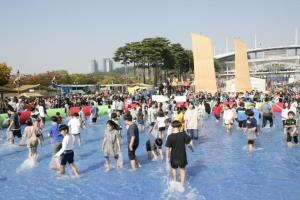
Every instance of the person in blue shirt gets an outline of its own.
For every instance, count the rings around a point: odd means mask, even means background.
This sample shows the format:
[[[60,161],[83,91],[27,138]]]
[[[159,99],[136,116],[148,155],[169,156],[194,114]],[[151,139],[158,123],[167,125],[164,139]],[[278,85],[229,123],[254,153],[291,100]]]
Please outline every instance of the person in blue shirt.
[[[50,128],[48,136],[51,138],[52,152],[52,158],[51,163],[53,164],[50,164],[50,168],[54,170],[59,170],[59,161],[53,156],[55,156],[57,152],[59,152],[62,147],[63,135],[62,136],[59,130],[58,118],[56,116],[52,116],[50,120],[51,120],[51,128]]]
[[[236,110],[237,113],[237,117],[239,128],[246,128],[247,115],[246,115],[245,111],[246,111],[244,102],[240,102],[239,106]]]

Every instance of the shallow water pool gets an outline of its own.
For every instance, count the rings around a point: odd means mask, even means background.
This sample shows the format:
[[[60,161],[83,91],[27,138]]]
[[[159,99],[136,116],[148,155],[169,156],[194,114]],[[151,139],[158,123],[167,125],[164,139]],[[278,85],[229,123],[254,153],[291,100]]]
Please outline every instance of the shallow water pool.
[[[270,199],[274,200],[287,199],[300,199],[300,147],[287,148],[279,116],[276,116],[276,127],[263,129],[262,134],[256,142],[256,150],[251,153],[247,153],[246,146],[247,140],[243,132],[235,129],[232,134],[226,134],[220,123],[216,123],[212,117],[205,120],[205,127],[201,129],[199,141],[195,145],[194,152],[188,151],[187,184],[184,192],[170,192],[170,180],[165,161],[148,161],[145,146],[147,137],[145,133],[141,134],[141,139],[137,154],[141,162],[142,167],[135,172],[130,172],[125,140],[122,148],[124,163],[122,170],[113,169],[109,172],[105,173],[103,155],[100,149],[106,119],[102,118],[96,125],[90,125],[88,129],[82,131],[83,145],[75,148],[75,162],[81,175],[80,179],[72,178],[72,172],[67,167],[67,173],[71,176],[61,179],[57,179],[57,174],[49,169],[49,165],[51,158],[51,148],[49,139],[45,140],[43,147],[39,149],[39,156],[37,164],[31,168],[24,162],[27,157],[27,148],[7,145],[3,133],[0,148],[0,199],[14,200],[25,199],[92,199],[128,199],[132,200],[139,199],[164,199],[227,200]],[[123,131],[124,141],[126,138]]]

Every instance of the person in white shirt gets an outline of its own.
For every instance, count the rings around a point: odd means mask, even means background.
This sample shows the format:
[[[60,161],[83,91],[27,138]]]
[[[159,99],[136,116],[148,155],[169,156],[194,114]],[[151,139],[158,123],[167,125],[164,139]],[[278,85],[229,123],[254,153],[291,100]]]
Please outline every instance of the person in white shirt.
[[[296,115],[297,111],[298,104],[296,100],[295,100],[291,103],[290,107],[290,111],[293,111]]]
[[[39,116],[41,117],[43,124],[45,124],[45,119],[46,115],[45,111],[44,106],[40,103],[38,107]]]
[[[156,123],[157,111],[155,103],[152,103],[152,105],[148,110],[148,122],[150,126],[150,128],[154,128],[153,127],[155,124]]]
[[[65,166],[68,162],[74,174],[77,178],[79,176],[77,168],[75,164],[74,163],[74,153],[73,149],[74,147],[72,139],[70,136],[69,131],[69,127],[66,125],[61,125],[59,128],[60,133],[64,136],[62,143],[62,147],[55,155],[55,157],[61,157],[60,176],[61,174],[61,176],[65,174]]]
[[[68,126],[73,139],[73,144],[75,144],[76,137],[78,140],[79,147],[81,144],[81,139],[80,134],[81,122],[79,118],[79,114],[78,113],[74,113],[72,117],[68,123]]]
[[[201,128],[203,127],[203,121],[205,113],[205,107],[203,102],[199,104],[197,108],[198,113],[198,117],[199,121],[198,119],[199,122],[198,127]]]
[[[157,120],[156,118],[156,123],[155,127],[159,128],[158,129],[158,137],[162,139],[164,138],[165,124],[165,122],[166,116],[165,116],[163,111],[161,110],[159,110],[158,113]]]
[[[111,119],[111,115],[113,111],[114,110],[112,110],[110,105],[108,105],[108,111],[107,109],[108,117],[109,121]]]
[[[118,99],[115,105],[116,111],[118,111],[122,114],[124,110],[124,102],[121,101],[121,99]]]
[[[234,116],[229,104],[227,104],[224,106],[223,121],[223,126],[225,127],[226,131],[226,132],[230,132],[231,130],[232,124],[233,126]]]
[[[184,115],[185,125],[185,131],[189,134],[191,138],[197,140],[198,138],[198,113],[193,104],[191,102],[187,111],[186,111]]]
[[[78,108],[80,109],[79,114],[79,118],[81,123],[81,127],[84,128],[86,128],[86,122],[87,118],[84,112],[83,107]]]
[[[290,111],[290,107],[288,102],[285,102],[283,106],[283,107],[281,114],[283,127],[285,124],[285,120],[289,119],[288,118],[288,112]]]

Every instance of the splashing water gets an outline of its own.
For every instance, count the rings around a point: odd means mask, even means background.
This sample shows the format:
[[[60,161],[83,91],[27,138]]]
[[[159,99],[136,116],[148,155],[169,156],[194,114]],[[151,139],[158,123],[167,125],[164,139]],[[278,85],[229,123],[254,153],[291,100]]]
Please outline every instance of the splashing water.
[[[37,166],[37,164],[36,159],[29,158],[27,159],[17,168],[16,173],[21,173],[25,171],[29,170]]]
[[[123,168],[123,158],[122,151],[120,151],[119,156],[119,160],[120,168]]]

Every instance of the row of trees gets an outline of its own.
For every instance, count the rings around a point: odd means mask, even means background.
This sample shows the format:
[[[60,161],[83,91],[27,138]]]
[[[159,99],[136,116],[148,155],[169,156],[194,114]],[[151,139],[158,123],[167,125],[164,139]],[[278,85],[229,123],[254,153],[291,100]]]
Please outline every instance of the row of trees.
[[[106,73],[102,74],[98,73],[94,74],[70,74],[64,70],[60,70],[58,71],[48,71],[44,73],[32,74],[26,75],[22,75],[20,81],[22,86],[23,85],[39,84],[42,86],[48,87],[52,82],[53,77],[56,77],[56,82],[59,84],[108,84],[125,83],[126,79],[125,75],[121,76],[119,75]],[[10,76],[11,74],[11,68],[6,65],[2,63],[0,66],[0,86],[5,85],[12,88],[16,87],[14,83],[14,76]],[[128,82],[131,83],[131,81]]]
[[[166,77],[170,77],[170,75],[177,75],[178,78],[183,74],[193,70],[193,60],[192,51],[184,49],[179,43],[171,43],[168,39],[161,37],[156,37],[154,38],[146,38],[141,41],[137,42],[126,43],[124,46],[118,48],[114,54],[114,61],[119,62],[125,66],[125,68],[130,64],[133,68],[134,74],[134,78],[143,81],[145,84],[148,79],[148,82],[157,83],[158,80],[165,79]]]

